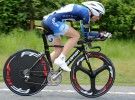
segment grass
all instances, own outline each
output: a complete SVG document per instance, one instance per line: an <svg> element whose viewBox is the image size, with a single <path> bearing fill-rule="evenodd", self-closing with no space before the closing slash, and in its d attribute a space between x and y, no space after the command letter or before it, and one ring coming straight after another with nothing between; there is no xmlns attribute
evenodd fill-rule
<svg viewBox="0 0 135 100"><path fill-rule="evenodd" d="M135 55L135 49L134 51L135 45L133 40L113 40L111 41L106 41L105 43L99 44L101 45L103 50L102 52L106 54L113 62L116 70L116 84L119 85L135 85L135 80L134 78L135 74L134 76L135 69L134 64L135 66L135 59L134 61Z"/></svg>
<svg viewBox="0 0 135 100"><path fill-rule="evenodd" d="M97 42L92 44L94 45L98 45L102 47L102 51L101 52L108 56L112 61L114 64L116 71L116 76L115 85L131 85L135 86L135 73L134 75L135 69L135 59L134 61L135 55L135 41L133 40L117 40L113 39L112 41L111 39L103 42ZM8 57L12 54L19 50L28 48L36 50L40 52L44 51L43 50L43 45L41 37L35 33L35 31L28 32L20 29L16 29L9 35L0 35L0 81L2 81L2 70L5 62ZM70 77L69 73L65 73L64 71L63 75L63 79L62 83L69 84L70 82ZM85 77L82 75L80 76L82 80L79 81L87 82L84 80L88 78L86 77ZM101 78L102 80L102 77Z"/></svg>
<svg viewBox="0 0 135 100"><path fill-rule="evenodd" d="M43 51L42 39L38 38L39 37L35 34L32 33L34 32L30 32L24 31L20 29L17 29L13 31L13 33L12 31L10 35L1 35L0 38L0 49L1 47L0 52L0 81L2 81L2 71L4 64L6 60L9 56L17 51L22 49L29 48L39 51Z"/></svg>

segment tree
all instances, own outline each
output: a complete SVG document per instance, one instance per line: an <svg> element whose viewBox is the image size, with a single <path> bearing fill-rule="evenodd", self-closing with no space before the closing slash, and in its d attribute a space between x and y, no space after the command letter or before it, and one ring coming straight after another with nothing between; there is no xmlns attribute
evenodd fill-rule
<svg viewBox="0 0 135 100"><path fill-rule="evenodd" d="M8 32L13 29L17 27L20 27L26 29L33 29L34 25L34 20L39 19L37 20L41 20L43 16L51 12L56 9L57 9L63 5L66 4L73 2L73 0L69 0L65 2L65 0L0 0L0 15L1 13L0 20L0 31L7 32ZM74 0L75 2L82 1L80 0Z"/></svg>
<svg viewBox="0 0 135 100"><path fill-rule="evenodd" d="M30 24L30 28L33 28L34 19L37 19L42 16L42 14L48 13L50 11L55 8L58 8L56 7L58 6L53 3L47 0L46 1L44 0L0 0L0 15L1 13L0 20L0 31L7 32L8 32L13 29L17 27L20 27L26 29L28 28L28 24Z"/></svg>
<svg viewBox="0 0 135 100"><path fill-rule="evenodd" d="M8 31L12 28L18 26L20 26L26 22L26 20L25 20L27 16L26 17L26 13L23 13L23 11L24 9L19 8L23 6L24 8L25 6L26 5L21 5L21 3L24 3L22 1L18 2L18 0L1 0L0 3L0 16L1 14L0 19L0 30L3 31Z"/></svg>
<svg viewBox="0 0 135 100"><path fill-rule="evenodd" d="M120 37L130 37L135 36L133 33L135 33L135 30L134 32L133 28L135 25L135 1L133 0L110 0L106 1L104 0L105 7L106 9L106 13L102 20L100 24L101 29L107 30L115 34L115 36Z"/></svg>

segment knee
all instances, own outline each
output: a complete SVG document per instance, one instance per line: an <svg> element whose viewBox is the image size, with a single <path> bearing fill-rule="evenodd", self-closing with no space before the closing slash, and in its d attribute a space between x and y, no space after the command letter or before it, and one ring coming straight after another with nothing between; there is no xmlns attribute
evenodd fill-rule
<svg viewBox="0 0 135 100"><path fill-rule="evenodd" d="M74 36L73 37L77 42L80 38L80 36L79 32L76 32Z"/></svg>
<svg viewBox="0 0 135 100"><path fill-rule="evenodd" d="M74 34L73 37L74 38L77 40L79 40L80 36L80 33L79 32L75 30L73 34Z"/></svg>
<svg viewBox="0 0 135 100"><path fill-rule="evenodd" d="M79 31L76 37L79 41L80 36Z"/></svg>

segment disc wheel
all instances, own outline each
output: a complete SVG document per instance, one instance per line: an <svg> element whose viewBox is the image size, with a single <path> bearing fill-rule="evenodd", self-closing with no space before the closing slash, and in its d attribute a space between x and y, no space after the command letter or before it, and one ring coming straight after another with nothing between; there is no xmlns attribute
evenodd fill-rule
<svg viewBox="0 0 135 100"><path fill-rule="evenodd" d="M43 89L46 86L47 82L47 77L49 70L49 65L48 67L47 61L44 56L41 56L41 54L34 50L26 49L18 52L9 57L5 64L3 71L3 77L6 84L9 89L16 94L23 96L28 96L33 95L37 93Z"/></svg>

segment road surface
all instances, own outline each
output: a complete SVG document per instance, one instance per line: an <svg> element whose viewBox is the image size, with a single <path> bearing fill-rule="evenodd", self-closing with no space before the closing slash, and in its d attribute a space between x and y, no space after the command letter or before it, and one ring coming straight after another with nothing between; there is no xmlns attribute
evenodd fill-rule
<svg viewBox="0 0 135 100"><path fill-rule="evenodd" d="M13 93L6 87L4 83L0 83L0 100L80 100L84 99L85 100L135 100L135 87L119 86L113 86L110 91L106 94L100 97L94 99L90 98L87 98L82 96L75 91L71 85L65 85L53 86L49 86L45 87L42 91L37 94L33 96L19 96Z"/></svg>

